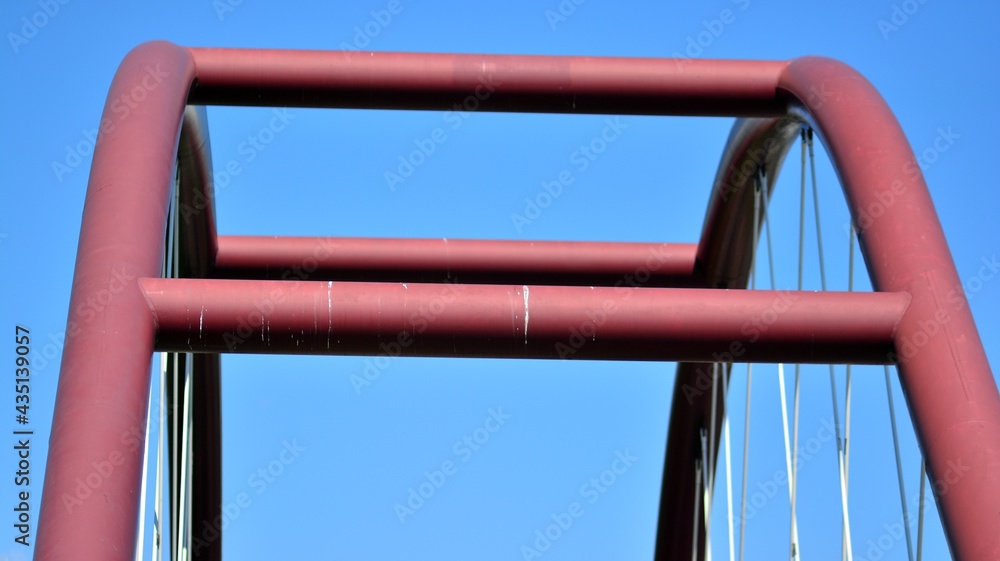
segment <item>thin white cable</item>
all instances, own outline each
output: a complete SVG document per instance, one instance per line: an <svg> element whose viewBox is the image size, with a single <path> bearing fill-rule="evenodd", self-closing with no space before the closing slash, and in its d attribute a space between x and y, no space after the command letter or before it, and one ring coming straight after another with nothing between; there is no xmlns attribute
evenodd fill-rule
<svg viewBox="0 0 1000 561"><path fill-rule="evenodd" d="M140 486L140 492L138 522L138 532L135 552L135 556L136 561L143 561L144 547L147 493L149 461L149 447L144 436L142 440L143 454L142 472ZM152 388L151 386L147 407L147 411L145 429L144 435L148 435L150 430L152 410Z"/></svg>
<svg viewBox="0 0 1000 561"><path fill-rule="evenodd" d="M842 551L846 551L847 561L853 561L853 553L847 497L846 489L847 485L845 478L845 474L843 469L842 456L839 456L839 479L841 490L842 521L843 527L842 541L846 543L846 548L842 548Z"/></svg>
<svg viewBox="0 0 1000 561"><path fill-rule="evenodd" d="M747 379L745 413L741 491L740 510L740 527L739 560L743 561L744 557L746 512L746 492L748 473L748 466L750 433L751 391L752 385L753 363L747 363ZM752 291L756 288L756 274L757 248L759 241L761 184L765 183L762 178L763 171L755 178L754 207L754 226L752 234L753 238L751 244L750 287Z"/></svg>
<svg viewBox="0 0 1000 561"><path fill-rule="evenodd" d="M171 353L160 353L160 366L158 380L158 394L156 414L157 418L157 436L153 512L154 516L152 560L162 561L162 526L164 446L164 407L165 385ZM175 278L178 255L178 248L176 238L179 221L177 210L179 206L179 173L175 170L175 180L170 207L168 213L168 226L162 274L166 278ZM149 422L153 414L152 409L148 415L145 439L150 439ZM137 553L143 551L142 542L145 532L141 529ZM149 406L152 407L152 387ZM141 503L145 506L145 494ZM144 486L146 477L144 472Z"/></svg>
<svg viewBox="0 0 1000 561"><path fill-rule="evenodd" d="M792 499L792 486L791 475L792 471L787 406L787 398L783 363L778 363L778 376L782 421L785 456L786 470L790 503ZM763 187L764 204L762 206L762 216L764 221L767 244L768 261L770 278L770 285L772 290L776 290L776 279L774 269L774 256L769 214L769 196L766 183ZM792 540L798 544L797 524L792 523ZM794 518L794 511L791 516Z"/></svg>
<svg viewBox="0 0 1000 561"><path fill-rule="evenodd" d="M715 439L718 396L718 363L712 363L712 396L710 414L710 427L708 433L708 440L707 449L703 451L704 462L703 467L703 475L706 481L706 502L704 506L706 541L706 559L710 559L709 549L712 521L712 506L714 495L714 489L717 451Z"/></svg>
<svg viewBox="0 0 1000 561"><path fill-rule="evenodd" d="M193 432L194 428L192 423L193 413L192 411L187 418L187 422L191 429L189 429L189 437L187 445L187 462L185 468L189 480L186 495L185 516L188 529L187 535L185 538L185 559L190 559L192 556L191 549L193 544L194 524L192 517L193 495L192 484L191 479L193 475ZM188 379L188 383L193 385L193 356L189 355ZM192 398L192 409L193 407L193 396Z"/></svg>
<svg viewBox="0 0 1000 561"><path fill-rule="evenodd" d="M710 470L705 467L710 465L708 461L709 454L708 449L708 436L705 429L701 428L701 450L702 454L701 465L702 465L701 474L702 486L701 484L705 527L705 561L711 561L710 516L711 494L709 478Z"/></svg>
<svg viewBox="0 0 1000 561"><path fill-rule="evenodd" d="M179 436L176 402L177 396L173 396L174 403L170 403L170 409L173 413L170 449L171 454L164 454L166 423L166 410L164 406L166 399L166 388L168 376L173 378L173 388L179 388L179 375L180 355L176 353L164 353L165 361L169 366L163 370L160 388L160 424L158 434L158 481L157 488L158 496L155 512L157 519L157 560L162 560L164 541L162 531L164 515L163 508L163 472L169 477L170 495L170 510L165 517L170 518L170 512L176 511L175 495L179 487L177 480L178 474L173 473L174 455L178 449L177 440ZM169 224L171 225L168 236L164 277L175 278L179 276L178 268L179 252L176 235L179 224L179 217L176 210L179 206L180 180L179 169L175 174L172 211ZM175 544L169 544L169 537L167 542L170 546L170 559L175 560L179 557ZM176 521L170 520L171 530Z"/></svg>
<svg viewBox="0 0 1000 561"><path fill-rule="evenodd" d="M171 406L172 416L172 429L171 436L168 473L170 477L169 485L171 506L170 517L170 529L173 538L170 557L172 561L178 561L180 553L176 546L180 543L177 534L181 509L180 496L181 488L180 484L182 469L178 458L181 454L183 439L183 394L179 392L182 387L183 373L181 369L183 362L183 356L179 353L172 353L173 361L173 368L171 372L173 379L173 394Z"/></svg>
<svg viewBox="0 0 1000 561"><path fill-rule="evenodd" d="M726 475L727 511L729 550L729 557L730 561L735 561L735 548L733 514L732 484L731 445L730 431L728 415L728 377L730 365L727 363L723 368L722 378L723 384L722 398L724 443L725 449Z"/></svg>
<svg viewBox="0 0 1000 561"><path fill-rule="evenodd" d="M744 557L744 551L746 527L746 491L748 475L749 441L750 443L750 422L752 374L753 374L752 363L747 363L747 385L745 415L744 438L743 463L741 489L740 512L740 530L739 553L739 560L743 561Z"/></svg>
<svg viewBox="0 0 1000 561"><path fill-rule="evenodd" d="M851 410L852 364L846 364L845 406L844 458L844 478L845 488L849 488L850 446L851 439L850 435L851 431ZM853 292L854 286L854 270L855 238L853 228L848 230L849 244L849 249L848 292ZM844 545L842 559L846 559L846 544L847 540L846 535L843 537Z"/></svg>
<svg viewBox="0 0 1000 561"><path fill-rule="evenodd" d="M718 403L719 363L712 363L712 396L710 413L710 424L708 436L708 450L710 463L706 464L707 469L705 470L707 485L707 489L710 495L714 496L715 470L715 466L717 455L717 449L715 440L716 428L716 423ZM710 517L711 513L711 505L707 505L706 515Z"/></svg>
<svg viewBox="0 0 1000 561"><path fill-rule="evenodd" d="M697 496L701 494L702 480L701 459L695 459L695 476L696 488L694 504L694 517L692 543L692 550L691 557L692 561L698 561L698 540L700 525L700 506L702 502Z"/></svg>
<svg viewBox="0 0 1000 561"><path fill-rule="evenodd" d="M918 516L918 527L917 544L916 561L921 561L922 557L922 550L924 519L925 503L926 470L925 461L921 459L920 481L919 500L918 507L919 511Z"/></svg>
<svg viewBox="0 0 1000 561"><path fill-rule="evenodd" d="M893 393L889 368L887 364L884 369L886 388L893 440L902 510L903 514L903 519L907 545L907 549L909 561L914 561L914 555L910 527L910 519L906 502L906 496L903 477L902 464L894 407Z"/></svg>
<svg viewBox="0 0 1000 561"><path fill-rule="evenodd" d="M791 533L792 541L790 549L790 560L795 561L798 557L798 549L794 537L797 531L797 480L798 458L799 424L801 377L801 365L797 363L795 367L793 407L792 451L791 492L790 506L791 512ZM804 241L805 219L806 175L806 139L805 132L803 129L801 147L801 177L799 225L798 272L797 290L803 291L804 267Z"/></svg>
<svg viewBox="0 0 1000 561"><path fill-rule="evenodd" d="M838 476L842 513L842 556L846 556L847 561L853 561L853 556L848 507L847 485L844 464L844 453L840 430L839 407L837 398L835 370L833 364L828 364L837 451ZM820 273L821 287L822 291L827 291L820 211L813 142L813 133L810 128L806 133L812 189L814 214Z"/></svg>
<svg viewBox="0 0 1000 561"><path fill-rule="evenodd" d="M163 495L164 433L165 413L164 409L165 393L165 385L168 359L166 353L161 353L161 374L159 382L159 397L158 424L156 482L154 502L154 553L153 558L157 561L162 561L162 547Z"/></svg>
<svg viewBox="0 0 1000 561"><path fill-rule="evenodd" d="M176 550L178 560L186 561L188 552L188 532L189 480L189 462L191 418L191 355L185 355L185 376L183 414L183 430L180 468L181 474L179 505L183 505L178 512L178 526Z"/></svg>
<svg viewBox="0 0 1000 561"><path fill-rule="evenodd" d="M791 481L791 496L790 500L791 518L791 529L792 541L790 551L790 557L792 561L796 561L799 557L797 535L797 512L796 508L797 498L798 443L799 429L800 380L800 365L796 363L793 405L793 445Z"/></svg>

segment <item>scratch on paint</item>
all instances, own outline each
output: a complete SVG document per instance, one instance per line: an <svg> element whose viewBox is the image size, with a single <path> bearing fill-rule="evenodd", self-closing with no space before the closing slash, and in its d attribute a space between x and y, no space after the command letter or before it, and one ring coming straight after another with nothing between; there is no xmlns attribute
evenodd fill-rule
<svg viewBox="0 0 1000 561"><path fill-rule="evenodd" d="M328 328L327 345L327 349L331 348L330 347L330 341L332 333L332 281L328 281Z"/></svg>
<svg viewBox="0 0 1000 561"><path fill-rule="evenodd" d="M525 346L528 342L529 310L529 288L527 285L523 285L524 311L524 336Z"/></svg>
<svg viewBox="0 0 1000 561"><path fill-rule="evenodd" d="M203 335L203 324L204 308L202 305L201 309L199 321L199 340L201 340Z"/></svg>

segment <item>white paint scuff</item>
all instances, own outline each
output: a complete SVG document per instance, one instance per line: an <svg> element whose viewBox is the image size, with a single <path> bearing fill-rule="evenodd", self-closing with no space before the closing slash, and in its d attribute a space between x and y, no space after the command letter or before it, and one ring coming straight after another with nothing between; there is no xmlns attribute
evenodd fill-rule
<svg viewBox="0 0 1000 561"><path fill-rule="evenodd" d="M529 288L527 285L523 285L524 311L524 335L525 343L527 346L528 340L529 312Z"/></svg>

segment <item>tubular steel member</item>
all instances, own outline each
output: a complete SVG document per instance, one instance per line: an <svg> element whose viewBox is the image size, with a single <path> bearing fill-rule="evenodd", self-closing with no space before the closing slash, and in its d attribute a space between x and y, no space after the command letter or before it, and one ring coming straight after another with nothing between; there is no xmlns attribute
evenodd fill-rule
<svg viewBox="0 0 1000 561"><path fill-rule="evenodd" d="M142 109L102 129L92 164L46 474L35 558L81 560L132 559L138 514L141 455L121 450L121 435L144 427L155 327L146 295L181 298L181 288L212 288L197 280L159 281L167 200L185 103L448 109L456 99L476 95L481 110L785 117L790 112L802 119L813 119L839 170L876 290L908 294L912 299L893 335L894 352L878 360L900 360L900 376L931 474L943 491L936 495L951 549L957 559L977 560L1000 555L1000 399L920 172L904 172L914 160L903 135L878 93L850 68L825 59L806 58L791 63L689 60L185 49L167 43L147 43L132 51L118 69L104 113L110 119L111 102L145 86ZM646 331L661 329L661 334L676 335L679 315L670 324L653 323L655 312L641 323L642 329L617 333L623 346L628 335L637 352L652 352ZM550 331L538 340L565 334L566 319L579 319L587 310L568 300L549 323L534 316L528 329L540 324ZM733 323L708 324L700 332L703 357L721 341L715 329L733 329ZM825 335L833 339L851 339L854 326L842 322ZM484 298L516 298L509 288L482 286ZM301 329L321 316L320 293L311 304L313 313L299 318ZM397 304L382 313L402 314L406 298L383 295ZM96 482L84 498L76 495L79 480ZM181 321L176 304L161 307L166 317ZM877 220L865 220L876 203L885 207ZM675 310L696 322L701 310ZM98 313L86 307L87 301L107 302ZM434 322L439 337L447 338L446 322ZM901 294L873 295L873 302L903 297ZM711 274L705 263L696 263L696 275ZM963 474L948 473L949 465L962 465ZM529 287L535 297L547 294L543 287ZM667 296L657 305L680 306ZM503 345L487 339L480 342L486 348ZM259 291L265 281L245 281ZM601 337L582 348L600 348ZM449 334L454 341L464 336L457 329ZM571 287L548 287L554 295ZM750 300L734 299L729 303L745 305ZM480 324L489 333L492 319Z"/></svg>
<svg viewBox="0 0 1000 561"><path fill-rule="evenodd" d="M479 102L478 111L569 113L576 114L762 116L784 115L786 103L775 95L775 85L786 61L684 60L683 65L672 59L372 52L343 52L207 48L190 48L198 67L198 81L191 93L190 103L213 105L276 106L450 110L457 101L473 97Z"/></svg>
<svg viewBox="0 0 1000 561"><path fill-rule="evenodd" d="M157 350L185 352L241 352L297 354L433 356L717 361L718 351L740 343L747 351L740 359L752 362L769 362L788 355L801 362L886 363L895 329L910 299L903 293L823 293L784 291L729 291L686 289L412 284L382 283L164 279L140 279L157 325Z"/></svg>
<svg viewBox="0 0 1000 561"><path fill-rule="evenodd" d="M704 283L694 275L696 244L621 243L436 239L266 237L248 236L221 236L213 277L237 279L387 281L596 286L699 287Z"/></svg>

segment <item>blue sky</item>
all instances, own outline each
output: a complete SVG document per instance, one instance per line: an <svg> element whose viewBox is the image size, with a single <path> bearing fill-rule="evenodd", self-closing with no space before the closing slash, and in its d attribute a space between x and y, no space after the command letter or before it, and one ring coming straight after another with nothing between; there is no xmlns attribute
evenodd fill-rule
<svg viewBox="0 0 1000 561"><path fill-rule="evenodd" d="M150 38L197 46L531 54L770 59L816 54L840 59L862 72L887 98L920 160L991 362L1000 365L1000 286L983 266L1000 254L995 162L998 6L989 2L899 1L803 3L717 0L688 6L642 1L573 0L484 4L404 0L268 3L233 0L116 5L52 0L46 17L44 2L4 2L0 8L2 103L7 132L0 141L0 256L5 294L0 310L4 330L26 325L34 335L31 397L33 510L37 509L82 209L90 163L88 131L97 126L112 76L126 51ZM654 363L528 361L242 356L223 360L224 502L249 498L225 530L224 547L229 557L369 559L404 556L417 559L523 559L540 531L578 502L572 525L541 554L547 559L648 559L651 555L674 365ZM606 128L605 116L554 116L471 113L460 121L444 113L288 109L281 129L261 134L272 123L270 108L209 108L209 127L217 173L234 161L240 173L216 176L219 232L230 234L314 235L688 242L698 239L710 186L732 119L625 117L616 140L584 168L573 154ZM906 559L906 546L891 531L901 518L881 368L858 369L854 381L851 503L856 558ZM835 446L822 436L832 415L826 367L804 369L801 440L819 443L802 471L799 520L803 556L835 555L840 543ZM788 504L771 485L783 472L775 367L755 367L749 489L767 498L747 525L747 558L781 555L787 550ZM778 288L795 288L798 147L788 157L773 205ZM847 288L846 210L822 148L817 155L829 281L833 289ZM574 183L528 225L511 219L564 169L573 173ZM385 172L398 171L399 159L441 127L446 136L404 182L390 185ZM734 492L738 498L745 374L741 366L732 383ZM916 494L919 457L897 385L897 417L902 425L908 496ZM9 520L15 486L5 477L0 502L6 513L0 557L25 560L33 550L16 544ZM401 521L396 506L438 470L445 476L433 495ZM714 556L726 556L724 485L716 485ZM932 529L924 548L928 559L946 555L939 528ZM600 492L589 482L615 465L621 473ZM815 249L807 256L807 288L819 288ZM371 363L379 373L369 386L351 384ZM7 444L0 465L14 467L14 454ZM251 150L246 142L253 137L273 139ZM254 475L270 465L276 477Z"/></svg>

